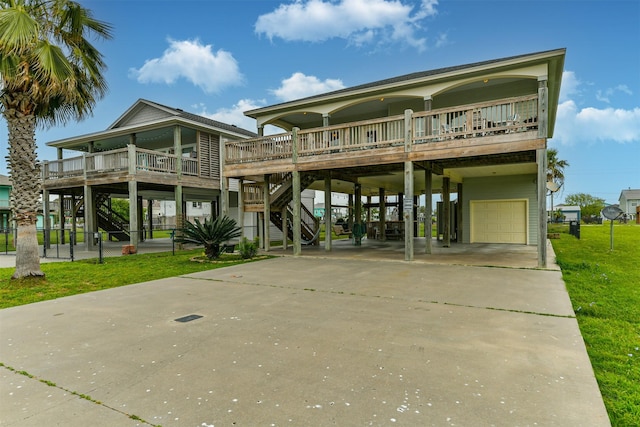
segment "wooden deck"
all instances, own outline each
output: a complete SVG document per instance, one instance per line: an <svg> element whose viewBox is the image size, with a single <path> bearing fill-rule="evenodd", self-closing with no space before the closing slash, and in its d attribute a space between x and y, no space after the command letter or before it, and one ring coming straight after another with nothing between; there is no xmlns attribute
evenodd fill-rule
<svg viewBox="0 0 640 427"><path fill-rule="evenodd" d="M538 96L534 95L422 112L407 112L401 115L310 129L295 129L291 132L226 143L223 175L229 177L242 177L291 171L329 170L334 169L444 159L477 157L527 151L545 147L546 134L539 133Z"/></svg>
<svg viewBox="0 0 640 427"><path fill-rule="evenodd" d="M45 189L56 189L86 185L96 185L127 182L132 180L163 185L187 185L193 187L220 189L219 179L214 179L210 176L201 176L198 159L182 157L170 154L143 149L131 145L127 148L87 154L80 156L52 161L43 162L42 167L43 184Z"/></svg>

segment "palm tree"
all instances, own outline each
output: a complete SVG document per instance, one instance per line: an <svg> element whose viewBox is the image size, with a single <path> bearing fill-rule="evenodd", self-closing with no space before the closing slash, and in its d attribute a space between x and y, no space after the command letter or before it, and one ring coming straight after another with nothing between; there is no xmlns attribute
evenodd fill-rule
<svg viewBox="0 0 640 427"><path fill-rule="evenodd" d="M547 151L547 182L552 182L556 184L559 189L564 183L564 169L570 165L566 160L562 160L558 159L558 150L554 148L549 148ZM550 191L550 202L551 204L550 211L553 212L553 195L555 191Z"/></svg>
<svg viewBox="0 0 640 427"><path fill-rule="evenodd" d="M96 36L100 39L109 39L111 35L111 26L93 18L91 12L72 0L0 0L0 110L7 122L9 133L9 156L8 165L12 185L11 200L12 214L17 226L16 259L16 270L12 277L45 276L40 268L36 230L37 206L40 193L40 171L36 156L35 131L37 125L51 126L67 122L72 119L80 120L90 115L97 100L105 94L107 87L102 72L106 67L101 54L88 40L87 36Z"/></svg>
<svg viewBox="0 0 640 427"><path fill-rule="evenodd" d="M222 243L241 235L241 230L234 219L227 216L221 216L213 220L206 218L204 224L196 218L192 224L189 220L185 222L185 227L175 239L175 242L182 243L191 243L199 245L204 245L206 255L208 259L217 259L222 253Z"/></svg>

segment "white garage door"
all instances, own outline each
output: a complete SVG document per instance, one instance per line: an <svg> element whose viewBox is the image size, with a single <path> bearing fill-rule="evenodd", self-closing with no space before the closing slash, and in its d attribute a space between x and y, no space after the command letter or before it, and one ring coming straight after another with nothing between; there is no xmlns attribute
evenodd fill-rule
<svg viewBox="0 0 640 427"><path fill-rule="evenodd" d="M471 219L471 243L508 243L527 244L527 205L526 200L493 200L491 201L471 201L471 207L470 211Z"/></svg>

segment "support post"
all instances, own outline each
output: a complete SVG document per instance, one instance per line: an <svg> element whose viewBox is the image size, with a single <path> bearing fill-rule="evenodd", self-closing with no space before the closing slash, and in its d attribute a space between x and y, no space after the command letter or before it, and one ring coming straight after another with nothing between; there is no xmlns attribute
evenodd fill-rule
<svg viewBox="0 0 640 427"><path fill-rule="evenodd" d="M298 134L299 128L295 127L292 130L292 162L295 168L292 174L293 209L293 215L292 219L293 223L293 252L294 256L301 256L301 203L302 205L301 196L301 180L300 173L297 169L298 151Z"/></svg>
<svg viewBox="0 0 640 427"><path fill-rule="evenodd" d="M137 182L134 180L130 180L128 183L129 197L129 224L130 244L137 250L138 243L139 239L138 208L138 193Z"/></svg>
<svg viewBox="0 0 640 427"><path fill-rule="evenodd" d="M288 207L286 204L282 209L281 215L283 223L283 250L287 251L288 247Z"/></svg>
<svg viewBox="0 0 640 427"><path fill-rule="evenodd" d="M93 202L93 190L90 185L84 184L84 227L85 233L92 233L96 231L95 223L94 222L95 214L94 210L95 206ZM85 238L85 244L86 250L91 250L93 247L93 238ZM70 239L70 245L75 245L74 239ZM74 201L72 198L72 202ZM73 231L75 232L75 228Z"/></svg>
<svg viewBox="0 0 640 427"><path fill-rule="evenodd" d="M386 241L386 197L384 188L379 188L379 224L381 239L382 241Z"/></svg>
<svg viewBox="0 0 640 427"><path fill-rule="evenodd" d="M238 225L241 231L241 238L245 237L244 222L245 213L244 196L244 181L241 177L239 180L238 207ZM212 211L212 217L214 217L214 213ZM212 210L214 207L212 202L212 204Z"/></svg>
<svg viewBox="0 0 640 427"><path fill-rule="evenodd" d="M49 214L50 207L50 203L49 199L50 195L49 191L43 189L42 193L43 209L43 216L44 240L43 242L44 248L50 248L50 238L51 226Z"/></svg>
<svg viewBox="0 0 640 427"><path fill-rule="evenodd" d="M457 198L456 221L456 242L462 243L463 239L462 240L463 220L463 187L462 183L457 183Z"/></svg>
<svg viewBox="0 0 640 427"><path fill-rule="evenodd" d="M432 254L432 214L433 210L432 193L432 188L433 180L431 167L431 163L429 163L425 169L425 222L424 226L425 234L425 254Z"/></svg>
<svg viewBox="0 0 640 427"><path fill-rule="evenodd" d="M402 210L402 214L404 221L405 257L406 262L414 260L414 245L413 241L414 235L414 229L413 225L414 219L413 198L414 192L413 161L404 161L404 199L400 207ZM405 153L410 153L412 150L412 117L413 111L409 109L404 111L405 131L405 135L404 139Z"/></svg>
<svg viewBox="0 0 640 427"><path fill-rule="evenodd" d="M538 267L543 268L547 266L547 219L546 208L546 165L547 159L546 148L536 150L537 164L537 191L538 213Z"/></svg>
<svg viewBox="0 0 640 427"><path fill-rule="evenodd" d="M325 228L325 251L332 251L332 218L331 195L331 176L326 176L324 183L324 194L325 216L324 220Z"/></svg>
<svg viewBox="0 0 640 427"><path fill-rule="evenodd" d="M175 204L176 210L176 222L175 226L177 230L182 230L184 226L184 222L183 199L183 193L181 185L177 185L174 189Z"/></svg>
<svg viewBox="0 0 640 427"><path fill-rule="evenodd" d="M451 226L450 203L450 178L445 176L443 178L443 186L442 190L443 194L443 219L444 223L443 232L443 247L447 248L450 247L451 235Z"/></svg>
<svg viewBox="0 0 640 427"><path fill-rule="evenodd" d="M65 197L64 193L59 193L59 217L60 225L59 223L60 232L59 241L61 244L65 244L65 227L66 219L64 203L65 201ZM73 216L75 215L74 206L71 206L71 212Z"/></svg>
<svg viewBox="0 0 640 427"><path fill-rule="evenodd" d="M412 261L414 258L414 226L413 228L414 219L413 198L412 196L414 191L413 172L413 162L407 160L404 164L404 193L405 195L403 205L404 232L405 246L405 261Z"/></svg>
<svg viewBox="0 0 640 427"><path fill-rule="evenodd" d="M301 255L301 189L300 172L296 170L293 173L293 253L295 257Z"/></svg>
<svg viewBox="0 0 640 427"><path fill-rule="evenodd" d="M265 173L264 178L263 192L264 214L264 226L264 249L267 253L270 249L270 218L271 214L270 199L270 175ZM284 230L284 223L283 228Z"/></svg>
<svg viewBox="0 0 640 427"><path fill-rule="evenodd" d="M154 219L153 212L153 200L148 198L147 203L147 208L148 220L147 218L149 229L149 233L148 235L149 239L153 239L153 217Z"/></svg>

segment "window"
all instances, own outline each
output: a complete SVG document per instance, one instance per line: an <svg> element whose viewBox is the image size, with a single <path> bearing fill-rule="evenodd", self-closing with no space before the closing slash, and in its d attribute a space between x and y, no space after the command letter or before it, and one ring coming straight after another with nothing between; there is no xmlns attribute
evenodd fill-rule
<svg viewBox="0 0 640 427"><path fill-rule="evenodd" d="M195 208L202 208L202 202L192 202L192 207Z"/></svg>

